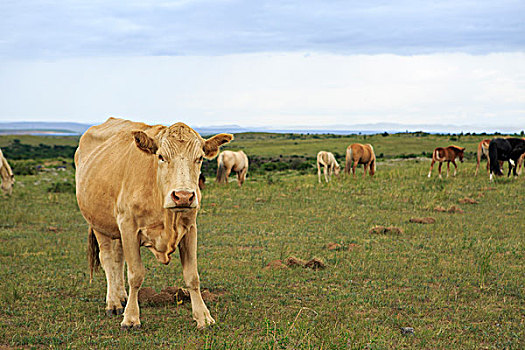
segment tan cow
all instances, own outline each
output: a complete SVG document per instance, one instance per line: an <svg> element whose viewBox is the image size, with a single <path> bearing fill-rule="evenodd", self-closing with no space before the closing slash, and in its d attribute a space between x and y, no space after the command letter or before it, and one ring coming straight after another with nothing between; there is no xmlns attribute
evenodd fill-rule
<svg viewBox="0 0 525 350"><path fill-rule="evenodd" d="M249 161L247 155L242 151L224 151L217 157L217 171L216 182L220 184L221 183L228 183L228 178L232 170L236 172L238 180L238 185L241 187L245 180L249 165Z"/></svg>
<svg viewBox="0 0 525 350"><path fill-rule="evenodd" d="M1 187L5 194L11 195L12 193L12 188L15 181L13 172L9 164L0 149L0 175L2 183Z"/></svg>
<svg viewBox="0 0 525 350"><path fill-rule="evenodd" d="M190 293L194 318L199 328L215 323L201 297L196 253L197 243L196 217L201 201L201 193L198 186L199 174L203 158L214 158L219 150L219 146L232 140L232 134L219 134L206 140L191 128L181 122L168 127L160 125L152 126L120 119L110 118L105 123L89 128L81 138L75 156L77 201L82 214L90 226L89 233L91 275L98 262L103 266L107 280L106 311L108 315L125 313L121 325L123 329L141 327L137 296L145 275L145 269L141 260L140 246L148 247L160 263L168 264L174 251L179 248L185 283ZM126 262L129 288L129 298L124 286L124 261ZM127 300L126 308L122 309Z"/></svg>
<svg viewBox="0 0 525 350"><path fill-rule="evenodd" d="M333 172L338 177L340 170L340 166L334 156L331 152L324 151L320 151L317 155L318 182L321 183L321 166L323 166L323 169L325 180L328 184L328 174L331 180Z"/></svg>
<svg viewBox="0 0 525 350"><path fill-rule="evenodd" d="M480 141L478 145L477 152L477 163L475 172L475 176L477 176L479 169L482 156L485 156L487 159L487 172L490 173L490 162L488 150L491 139L485 139L481 141Z"/></svg>
<svg viewBox="0 0 525 350"><path fill-rule="evenodd" d="M355 170L358 164L363 164L364 170L363 178L365 176L369 167L369 172L370 176L374 175L376 171L376 159L375 154L373 148L371 144L364 144L355 143L347 147L346 154L346 158L345 173L349 175L351 170L355 178Z"/></svg>

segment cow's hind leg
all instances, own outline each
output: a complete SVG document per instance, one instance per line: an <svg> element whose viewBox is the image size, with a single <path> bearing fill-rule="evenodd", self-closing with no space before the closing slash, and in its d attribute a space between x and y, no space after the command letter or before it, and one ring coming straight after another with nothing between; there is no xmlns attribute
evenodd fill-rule
<svg viewBox="0 0 525 350"><path fill-rule="evenodd" d="M112 239L94 230L94 233L98 242L100 251L99 255L101 264L105 272L107 281L106 308L106 315L121 315L124 311L124 306L126 305L127 297L124 285L124 276L123 272L124 264L122 246L120 239Z"/></svg>
<svg viewBox="0 0 525 350"><path fill-rule="evenodd" d="M179 243L179 247L180 257L183 269L183 275L185 284L189 291L192 305L193 317L197 324L197 328L203 328L210 324L214 324L215 320L211 316L209 311L202 298L200 290L200 283L197 265L197 231L196 226L192 225Z"/></svg>
<svg viewBox="0 0 525 350"><path fill-rule="evenodd" d="M439 162L438 171L440 180L442 177L441 171L442 165L443 163L441 162Z"/></svg>

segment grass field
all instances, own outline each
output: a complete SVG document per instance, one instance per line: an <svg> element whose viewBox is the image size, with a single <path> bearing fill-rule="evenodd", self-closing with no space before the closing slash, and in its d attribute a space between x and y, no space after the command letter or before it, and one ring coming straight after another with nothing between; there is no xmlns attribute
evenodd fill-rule
<svg viewBox="0 0 525 350"><path fill-rule="evenodd" d="M520 349L525 347L525 282L523 192L525 177L514 179L502 178L490 184L486 175L473 177L475 163L471 160L459 165L458 177L439 180L435 168L433 179L426 178L430 161L388 159L379 163L375 178L339 178L328 184L318 184L314 168L307 176L291 171L250 176L242 189L233 183L220 187L210 182L204 191L203 205L199 215L199 269L202 286L219 295L218 299L207 303L217 324L204 331L196 331L189 304L142 305L141 310L142 330L130 332L119 331L121 316L107 317L104 312L106 282L101 271L90 285L86 259L87 226L78 210L73 191L47 192L58 183L74 183L72 171L18 177L12 198L3 197L0 209L0 347L142 348L275 349L379 349L402 348L447 349ZM315 153L321 149L343 152L350 138L288 139L281 137L274 143L240 138L230 148L241 147L250 155ZM397 155L430 151L433 146L455 143L471 149L482 137L452 141L445 136L376 135L367 137L378 153ZM145 248L143 254L147 272L144 287L183 286L181 266L177 258L168 266L160 265ZM300 267L265 268L273 260L283 260L291 256L306 260L317 257L328 266L317 271ZM403 229L401 234L377 234L368 232L376 225L393 226ZM413 217L433 217L435 224L420 224L408 222ZM464 213L436 212L438 207L459 207ZM458 201L466 197L476 200L477 204L463 204ZM402 334L401 327L413 327L414 334ZM327 250L329 243L340 243L341 249Z"/></svg>

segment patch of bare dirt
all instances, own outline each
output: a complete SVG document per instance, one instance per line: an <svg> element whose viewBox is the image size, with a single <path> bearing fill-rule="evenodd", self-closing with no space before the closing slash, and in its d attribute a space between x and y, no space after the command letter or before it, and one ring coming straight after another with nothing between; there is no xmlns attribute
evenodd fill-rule
<svg viewBox="0 0 525 350"><path fill-rule="evenodd" d="M409 221L413 223L427 224L431 224L435 223L436 220L434 218L430 217L422 217L418 218L411 218Z"/></svg>
<svg viewBox="0 0 525 350"><path fill-rule="evenodd" d="M278 260L273 260L268 263L265 267L264 269L283 269L288 268L282 261L277 259Z"/></svg>
<svg viewBox="0 0 525 350"><path fill-rule="evenodd" d="M326 248L329 250L342 250L343 248L343 246L342 245L337 243L332 242L328 244Z"/></svg>
<svg viewBox="0 0 525 350"><path fill-rule="evenodd" d="M53 233L57 233L61 230L59 228L54 226L50 226L49 228L48 226L48 231L55 232Z"/></svg>
<svg viewBox="0 0 525 350"><path fill-rule="evenodd" d="M464 197L466 198L459 199L459 203L464 204L476 204L479 202L476 200L468 197Z"/></svg>
<svg viewBox="0 0 525 350"><path fill-rule="evenodd" d="M350 243L348 246L348 250L353 250L359 247L359 245L354 243Z"/></svg>
<svg viewBox="0 0 525 350"><path fill-rule="evenodd" d="M286 266L290 267L299 266L304 267L306 263L304 260L292 256L290 257L289 257L284 261L286 265Z"/></svg>
<svg viewBox="0 0 525 350"><path fill-rule="evenodd" d="M326 264L321 260L317 258L313 258L304 265L305 268L310 268L314 270L324 269L326 268Z"/></svg>
<svg viewBox="0 0 525 350"><path fill-rule="evenodd" d="M161 293L156 293L154 289L149 287L144 287L140 289L138 295L139 303L153 305L157 306L161 305L176 304L178 305L191 302L191 299L189 291L185 289L177 287L170 286L161 290ZM202 298L206 302L215 302L219 297L225 293L214 293L204 287L201 291Z"/></svg>
<svg viewBox="0 0 525 350"><path fill-rule="evenodd" d="M447 209L441 206L436 206L434 209L434 211L439 212L458 213L465 213L463 212L465 211L458 207L453 205Z"/></svg>
<svg viewBox="0 0 525 350"><path fill-rule="evenodd" d="M456 206L451 206L447 211L450 213L464 213L464 210Z"/></svg>
<svg viewBox="0 0 525 350"><path fill-rule="evenodd" d="M404 231L400 228L392 226L387 227L379 225L377 225L370 229L369 232L371 234L396 234L394 235L404 234Z"/></svg>

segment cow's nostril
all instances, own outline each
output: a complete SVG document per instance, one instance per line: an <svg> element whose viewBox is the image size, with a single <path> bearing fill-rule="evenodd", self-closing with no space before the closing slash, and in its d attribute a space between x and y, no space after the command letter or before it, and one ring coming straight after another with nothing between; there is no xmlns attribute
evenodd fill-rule
<svg viewBox="0 0 525 350"><path fill-rule="evenodd" d="M192 193L192 194L189 199L189 203L193 203L193 202L195 198L195 193Z"/></svg>

